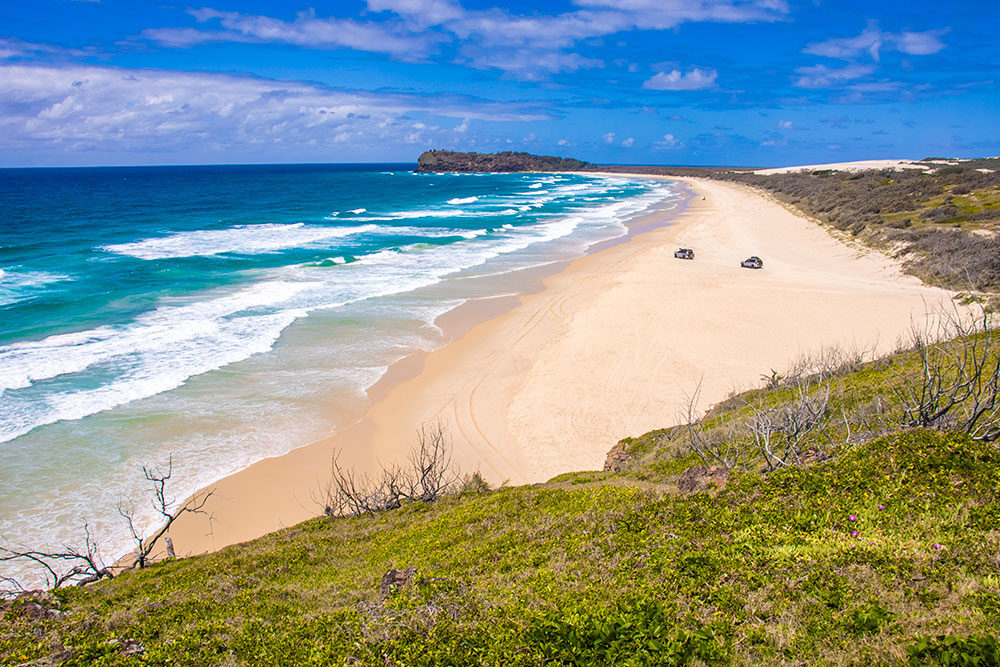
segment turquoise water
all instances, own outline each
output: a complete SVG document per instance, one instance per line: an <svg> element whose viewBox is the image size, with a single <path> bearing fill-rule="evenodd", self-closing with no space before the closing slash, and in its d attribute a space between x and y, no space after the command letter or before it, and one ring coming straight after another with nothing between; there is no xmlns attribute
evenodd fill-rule
<svg viewBox="0 0 1000 667"><path fill-rule="evenodd" d="M0 537L33 544L74 540L85 520L101 534L105 555L116 556L127 548L113 509L117 500L144 497L139 466L174 459L177 497L268 456L277 455L329 433L393 362L414 351L443 344L434 319L469 298L494 296L501 282L490 278L520 269L579 256L593 243L623 235L628 218L678 201L678 190L670 184L639 179L543 174L413 174L407 165L299 165L145 168L0 170Z"/></svg>

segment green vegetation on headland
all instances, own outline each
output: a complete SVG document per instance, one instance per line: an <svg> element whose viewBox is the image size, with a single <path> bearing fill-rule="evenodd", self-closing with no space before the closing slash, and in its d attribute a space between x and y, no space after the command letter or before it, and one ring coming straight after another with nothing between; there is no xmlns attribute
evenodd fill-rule
<svg viewBox="0 0 1000 667"><path fill-rule="evenodd" d="M589 163L575 159L550 156L542 156L521 152L502 152L494 154L466 153L441 150L429 150L420 155L416 172L455 172L468 173L501 172L558 171L582 170L594 167Z"/></svg>
<svg viewBox="0 0 1000 667"><path fill-rule="evenodd" d="M901 664L997 665L1000 618L1000 419L1000 341L990 329L965 329L949 344L926 337L913 349L866 363L862 355L828 352L782 374L769 373L762 388L731 397L691 423L623 440L609 457L609 471L564 474L544 484L490 490L470 479L460 493L360 516L320 518L205 556L167 561L96 584L18 599L0 607L0 665L45 660L67 664L661 665L666 664Z"/></svg>

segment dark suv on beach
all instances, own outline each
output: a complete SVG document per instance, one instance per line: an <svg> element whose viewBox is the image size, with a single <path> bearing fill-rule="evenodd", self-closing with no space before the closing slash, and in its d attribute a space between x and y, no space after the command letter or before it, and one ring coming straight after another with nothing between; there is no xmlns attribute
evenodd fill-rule
<svg viewBox="0 0 1000 667"><path fill-rule="evenodd" d="M763 262L759 257L755 256L751 256L741 262L741 267L745 268L758 269L763 269Z"/></svg>
<svg viewBox="0 0 1000 667"><path fill-rule="evenodd" d="M674 252L674 257L680 259L685 259L694 260L694 252L692 249L682 248Z"/></svg>

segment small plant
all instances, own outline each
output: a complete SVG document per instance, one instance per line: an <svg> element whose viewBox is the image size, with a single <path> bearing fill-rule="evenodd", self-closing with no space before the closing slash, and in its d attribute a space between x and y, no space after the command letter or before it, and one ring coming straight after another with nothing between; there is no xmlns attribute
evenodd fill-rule
<svg viewBox="0 0 1000 667"><path fill-rule="evenodd" d="M872 602L856 610L852 613L850 626L853 631L859 634L869 634L877 632L883 625L891 619L892 615L886 608L877 602Z"/></svg>
<svg viewBox="0 0 1000 667"><path fill-rule="evenodd" d="M769 375L763 373L760 377L768 389L775 389L779 388L784 377L772 368Z"/></svg>
<svg viewBox="0 0 1000 667"><path fill-rule="evenodd" d="M980 634L966 637L940 636L935 638L927 637L918 637L907 651L910 665L939 665L947 667L995 667L1000 664L1000 644L993 635Z"/></svg>
<svg viewBox="0 0 1000 667"><path fill-rule="evenodd" d="M459 492L464 495L467 494L480 494L489 492L491 488L478 470L470 474L464 476Z"/></svg>

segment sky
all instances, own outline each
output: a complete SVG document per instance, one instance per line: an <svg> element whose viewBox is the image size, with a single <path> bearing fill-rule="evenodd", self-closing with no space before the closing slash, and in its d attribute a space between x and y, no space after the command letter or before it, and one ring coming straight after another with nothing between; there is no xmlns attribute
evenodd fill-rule
<svg viewBox="0 0 1000 667"><path fill-rule="evenodd" d="M1000 41L1000 2L990 1L672 0L383 0L197 0L196 4L126 0L36 0L0 3L0 166L51 166L343 162L412 162L429 148L486 152L515 150L575 157L599 163L695 165L774 166L879 158L976 157L1000 155Z"/></svg>

